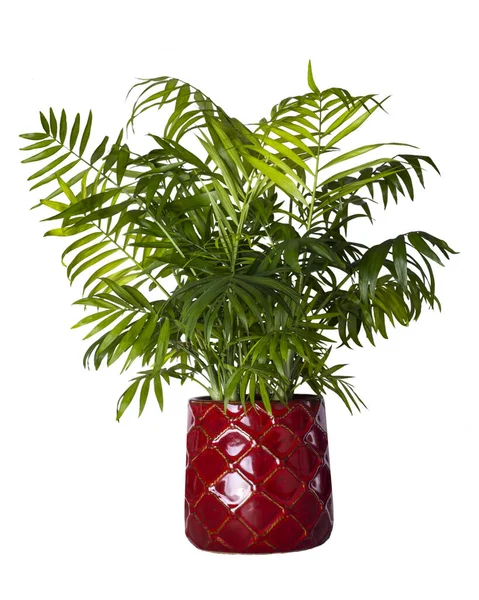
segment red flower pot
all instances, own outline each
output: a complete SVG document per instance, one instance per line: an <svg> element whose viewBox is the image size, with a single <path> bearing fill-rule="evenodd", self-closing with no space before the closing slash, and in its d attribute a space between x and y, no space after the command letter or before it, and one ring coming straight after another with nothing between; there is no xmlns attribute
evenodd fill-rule
<svg viewBox="0 0 479 600"><path fill-rule="evenodd" d="M333 513L327 432L324 399L309 395L297 395L286 406L276 401L272 402L272 416L268 415L262 403L258 401L255 407L247 406L246 414L240 403L229 403L225 414L223 404L204 397L190 399L188 409L185 521L187 538L197 547L203 550L230 553L267 553L297 551L315 547L325 542L332 532Z"/></svg>

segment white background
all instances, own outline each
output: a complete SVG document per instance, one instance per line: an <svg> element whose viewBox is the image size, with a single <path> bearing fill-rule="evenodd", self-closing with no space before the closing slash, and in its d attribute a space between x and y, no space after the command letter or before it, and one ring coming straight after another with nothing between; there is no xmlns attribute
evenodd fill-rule
<svg viewBox="0 0 479 600"><path fill-rule="evenodd" d="M477 279L478 160L477 51L473 2L370 1L218 2L59 2L13 2L3 9L1 122L1 244L0 597L9 600L107 600L173 598L307 598L368 600L478 598L478 504ZM423 229L445 239L461 253L436 271L443 313L427 311L418 322L394 331L374 348L337 351L337 362L346 361L369 410L351 417L336 397L327 398L336 523L331 539L320 548L302 553L255 557L202 553L189 544L183 534L183 482L186 402L199 388L170 386L163 415L152 400L139 421L133 407L119 424L115 422L115 403L129 378L114 369L87 372L80 364L86 347L81 330L69 330L83 313L70 304L81 295L80 285L70 288L60 260L64 241L42 237L46 212L27 210L42 196L27 192L28 168L20 164L18 133L37 129L37 110L66 109L68 114L93 108L95 136L115 135L128 116L125 94L136 78L172 74L199 86L234 116L253 122L284 96L306 92L306 64L311 57L319 87L342 86L354 93L394 94L387 104L388 115L376 115L354 141L408 141L436 159L443 177L428 173L426 191L420 191L414 203L405 200L385 211L377 205L374 225L355 230L360 241L375 242L409 230Z"/></svg>

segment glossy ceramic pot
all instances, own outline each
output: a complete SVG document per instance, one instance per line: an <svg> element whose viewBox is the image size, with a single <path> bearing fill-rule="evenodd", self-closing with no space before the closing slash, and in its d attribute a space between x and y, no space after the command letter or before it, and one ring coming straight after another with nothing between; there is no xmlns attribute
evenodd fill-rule
<svg viewBox="0 0 479 600"><path fill-rule="evenodd" d="M199 549L216 552L245 554L287 552L313 548L325 542L331 534L333 523L333 512L328 444L324 398L308 395L298 395L285 406L279 402L272 402L272 416L268 414L259 400L254 407L247 405L246 413L240 403L230 403L225 413L222 404L205 397L190 399L188 409L185 519L186 537Z"/></svg>

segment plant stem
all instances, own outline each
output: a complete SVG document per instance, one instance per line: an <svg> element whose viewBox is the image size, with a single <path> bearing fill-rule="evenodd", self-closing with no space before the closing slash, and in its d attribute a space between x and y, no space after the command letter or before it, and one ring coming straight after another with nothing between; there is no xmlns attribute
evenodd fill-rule
<svg viewBox="0 0 479 600"><path fill-rule="evenodd" d="M320 96L320 103L318 115L318 145L317 154L316 158L312 192L311 197L311 201L307 225L307 229L306 233L308 233L311 228L312 218L313 220L314 207L316 195L316 191L318 179L319 166L321 149L321 129L322 101ZM301 272L299 280L299 286L298 293L303 294L304 280L303 272Z"/></svg>

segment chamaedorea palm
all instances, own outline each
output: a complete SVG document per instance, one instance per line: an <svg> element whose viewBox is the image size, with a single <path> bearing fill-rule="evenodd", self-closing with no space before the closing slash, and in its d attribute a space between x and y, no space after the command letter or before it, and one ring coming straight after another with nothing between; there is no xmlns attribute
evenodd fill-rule
<svg viewBox="0 0 479 600"><path fill-rule="evenodd" d="M375 95L353 96L339 87L320 91L308 66L309 93L284 99L272 108L270 117L250 127L231 117L198 89L177 79L165 77L140 81L133 89L139 91L128 127L146 110L172 108L162 134L151 134L152 150L136 155L123 140L123 130L110 148L106 136L88 160L85 156L92 123L91 112L82 130L78 114L69 130L66 113L41 115L42 132L21 135L35 143L21 149L35 153L22 162L41 162L56 157L28 179L37 181L31 189L53 183L51 193L39 202L57 213L45 220L60 222L45 235L76 236L62 255L71 282L88 272L79 303L95 310L74 326L94 325L86 338L96 337L84 356L84 365L110 365L123 357L125 370L141 358L142 367L118 402L118 419L137 395L142 413L151 388L163 407L163 381L194 379L217 401L255 401L259 396L267 407L272 398L286 402L302 382L319 395L330 389L339 395L349 409L362 403L339 365L330 365L330 352L336 342L360 344L361 329L372 344L377 333L386 338L388 325L405 324L419 317L423 304L439 307L431 261L441 264L438 252L448 259L453 250L443 241L420 230L403 234L370 248L347 238L348 222L359 217L369 217L374 195L380 195L384 205L405 195L413 199L415 179L424 185L423 172L426 165L438 170L430 157L403 152L405 144L372 144L339 154L337 145L383 106ZM398 146L400 153L363 161L357 157L387 146Z"/></svg>

